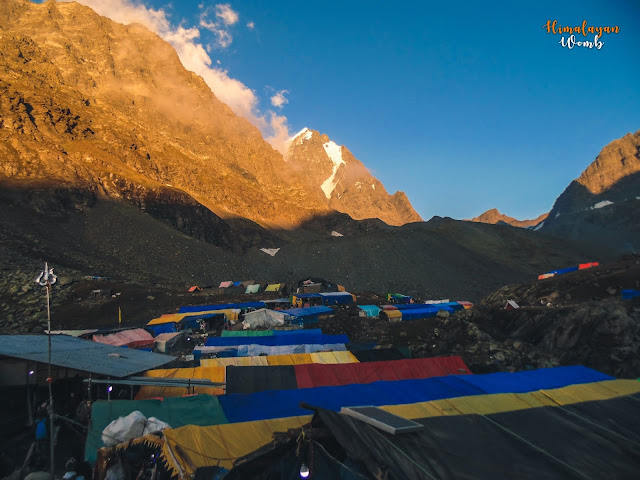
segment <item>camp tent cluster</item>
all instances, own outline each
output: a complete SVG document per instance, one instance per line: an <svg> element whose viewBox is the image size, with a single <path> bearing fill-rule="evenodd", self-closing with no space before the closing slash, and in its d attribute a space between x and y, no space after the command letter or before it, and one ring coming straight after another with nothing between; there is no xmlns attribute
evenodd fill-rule
<svg viewBox="0 0 640 480"><path fill-rule="evenodd" d="M377 317L400 322L453 314L473 306L468 302L438 299L420 303L403 294L388 294L386 305L357 304L355 296L317 278L302 281L293 297L250 302L182 306L179 311L153 318L144 329L71 332L55 336L59 366L90 365L91 354L104 360L92 370L99 385L123 385L132 395L126 399L114 396L93 401L84 458L95 466L98 478L112 478L119 469L135 471L152 453L164 475L183 480L194 478L296 478L302 464L309 467L312 478L476 478L517 477L525 472L536 478L634 478L640 468L640 434L640 380L620 380L580 365L513 372L474 374L459 355L414 359L409 347L352 342L347 334L329 333L321 321L341 310L357 312L366 324ZM0 338L3 354L43 361L42 351L35 357L25 345ZM220 334L207 334L207 328L215 325ZM333 291L305 292L303 286L316 289ZM450 452L465 452L465 461ZM141 352L151 345L157 353ZM180 361L166 354L181 355Z"/></svg>
<svg viewBox="0 0 640 480"><path fill-rule="evenodd" d="M538 280L541 280L554 277L555 276L561 275L569 273L594 267L599 266L599 262L590 262L588 263L584 263L577 266L570 267L562 269L555 270L542 274L538 276Z"/></svg>

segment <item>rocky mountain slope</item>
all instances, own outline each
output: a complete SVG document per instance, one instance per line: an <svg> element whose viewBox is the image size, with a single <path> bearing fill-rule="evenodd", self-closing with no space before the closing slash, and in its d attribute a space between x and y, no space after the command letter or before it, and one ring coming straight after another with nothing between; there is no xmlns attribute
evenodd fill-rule
<svg viewBox="0 0 640 480"><path fill-rule="evenodd" d="M598 156L585 170L578 179L574 180L557 199L548 217L541 226L542 231L567 238L584 239L616 252L629 252L640 251L640 130L634 134L628 134L604 147Z"/></svg>
<svg viewBox="0 0 640 480"><path fill-rule="evenodd" d="M421 218L413 208L404 192L399 192L389 195L380 181L371 175L367 168L358 160L351 153L346 147L338 145L327 136L316 131L305 128L290 140L289 147L285 157L289 168L303 174L319 202L323 202L333 209L347 214L355 219L378 218L390 225L402 225L406 223L421 221Z"/></svg>
<svg viewBox="0 0 640 480"><path fill-rule="evenodd" d="M100 16L80 4L50 2L35 4L25 0L5 0L0 5L0 124L0 174L15 181L40 179L85 190L93 194L123 199L143 208L149 197L190 205L199 203L221 218L243 217L264 225L290 226L330 209L314 199L297 173L288 169L281 155L265 142L256 128L235 114L215 97L201 78L184 69L172 47L140 25L123 26Z"/></svg>
<svg viewBox="0 0 640 480"><path fill-rule="evenodd" d="M529 220L519 220L501 213L498 209L493 208L476 217L472 218L470 221L483 223L494 224L502 223L518 227L534 227L547 218L548 214L542 214L537 218Z"/></svg>

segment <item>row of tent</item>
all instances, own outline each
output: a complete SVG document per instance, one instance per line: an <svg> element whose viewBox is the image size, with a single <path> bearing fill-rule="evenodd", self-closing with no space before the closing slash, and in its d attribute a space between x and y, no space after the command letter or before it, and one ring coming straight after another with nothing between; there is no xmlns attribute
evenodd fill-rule
<svg viewBox="0 0 640 480"><path fill-rule="evenodd" d="M420 418L468 414L486 414L502 411L513 411L530 408L612 398L640 393L640 382L633 380L616 380L609 376L584 367L559 367L514 373L499 373L479 375L451 375L414 380L376 381L366 384L357 384L231 394L222 396L200 395L153 400L94 402L91 427L87 440L86 456L88 461L95 461L103 430L111 421L135 411L162 419L174 428L163 430L162 436L137 440L159 446L160 456L174 474L194 475L196 468L217 465L230 469L235 460L269 443L275 432L301 427L309 422L312 412L300 405L306 404L336 412L347 406L369 405L377 406L403 418ZM174 453L181 451L190 451L188 459Z"/></svg>
<svg viewBox="0 0 640 480"><path fill-rule="evenodd" d="M542 274L538 276L538 280L541 280L568 273L580 270L582 270L594 267L599 266L599 262L591 262L587 263L584 263L577 266L570 267L562 269L555 270Z"/></svg>
<svg viewBox="0 0 640 480"><path fill-rule="evenodd" d="M201 394L216 395L241 393L246 394L269 390L282 390L370 383L378 381L389 381L427 378L455 374L467 374L471 373L459 356L447 357L425 358L359 363L355 355L351 354L352 361L345 363L298 363L294 365L229 366L204 366L188 368L157 369L146 372L145 377L157 378L209 380L214 383L225 384L225 388L214 386L194 386L189 389L167 386L143 386L136 396L136 400L182 396L188 392Z"/></svg>

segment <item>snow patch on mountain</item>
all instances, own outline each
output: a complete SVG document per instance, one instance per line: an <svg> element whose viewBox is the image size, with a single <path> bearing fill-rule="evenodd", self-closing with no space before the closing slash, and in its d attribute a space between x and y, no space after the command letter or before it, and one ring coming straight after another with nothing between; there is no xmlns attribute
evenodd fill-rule
<svg viewBox="0 0 640 480"><path fill-rule="evenodd" d="M327 155L333 164L332 175L322 183L321 187L327 199L330 199L333 191L337 184L335 178L338 170L341 165L345 165L345 161L343 160L341 147L332 141L330 141L323 144L323 147Z"/></svg>
<svg viewBox="0 0 640 480"><path fill-rule="evenodd" d="M609 205L613 205L611 204L615 203L607 200L603 200L603 201L597 203L592 207L590 208L595 209L597 209L602 208Z"/></svg>

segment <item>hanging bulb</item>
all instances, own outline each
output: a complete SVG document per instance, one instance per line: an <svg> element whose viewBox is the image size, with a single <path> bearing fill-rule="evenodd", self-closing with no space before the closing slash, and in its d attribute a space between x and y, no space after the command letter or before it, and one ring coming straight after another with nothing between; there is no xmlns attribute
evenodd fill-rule
<svg viewBox="0 0 640 480"><path fill-rule="evenodd" d="M299 473L301 478L308 478L310 474L310 471L308 467L303 463L300 468L300 469Z"/></svg>
<svg viewBox="0 0 640 480"><path fill-rule="evenodd" d="M113 388L111 385L109 385L107 390L110 394L112 392Z"/></svg>

